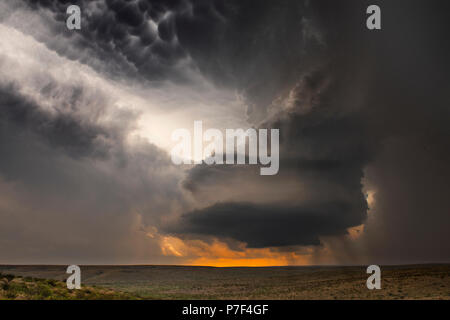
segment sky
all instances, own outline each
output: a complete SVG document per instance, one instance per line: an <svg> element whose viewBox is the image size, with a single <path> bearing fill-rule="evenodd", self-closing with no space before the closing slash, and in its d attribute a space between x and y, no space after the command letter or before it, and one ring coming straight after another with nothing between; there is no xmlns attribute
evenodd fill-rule
<svg viewBox="0 0 450 320"><path fill-rule="evenodd" d="M448 200L450 171L450 80L449 5L446 1L404 0L399 1L265 0L91 0L2 0L0 6L0 264L176 264L224 266L394 264L450 262L450 204ZM277 175L261 176L256 165L176 165L171 161L172 131L181 128L192 130L195 120L203 121L203 128L232 129L280 129L280 167ZM381 9L381 30L366 29L366 7L376 3ZM81 30L68 30L66 8L73 3L81 7Z"/></svg>

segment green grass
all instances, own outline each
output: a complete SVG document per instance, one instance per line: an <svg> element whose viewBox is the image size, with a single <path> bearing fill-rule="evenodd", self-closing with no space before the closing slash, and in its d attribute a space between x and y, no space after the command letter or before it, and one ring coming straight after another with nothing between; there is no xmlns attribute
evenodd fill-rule
<svg viewBox="0 0 450 320"><path fill-rule="evenodd" d="M9 274L6 275L0 274L0 299L13 300L72 300L76 299L85 300L100 300L131 299L135 299L136 297L130 294L102 288L84 287L79 290L68 290L65 282L60 281L53 279L41 279L37 278L16 276Z"/></svg>

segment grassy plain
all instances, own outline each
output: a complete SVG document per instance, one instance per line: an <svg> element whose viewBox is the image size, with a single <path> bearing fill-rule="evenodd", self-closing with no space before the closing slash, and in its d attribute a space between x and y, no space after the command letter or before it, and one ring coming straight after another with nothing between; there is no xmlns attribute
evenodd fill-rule
<svg viewBox="0 0 450 320"><path fill-rule="evenodd" d="M80 266L83 289L90 292L79 293L65 289L65 280L68 276L65 272L67 266L23 266L0 265L0 273L21 276L10 283L19 286L31 279L33 283L41 281L52 288L48 281L56 280L56 293L49 294L48 290L43 289L46 293L42 294L35 288L35 294L11 294L9 298L36 299L122 299L138 298L149 299L446 299L450 299L450 264L431 265L381 266L382 290L368 290L366 286L366 268L361 266L293 267L234 267L226 268L179 266ZM8 297L8 290L2 289L5 283L4 278L0 278L0 299Z"/></svg>

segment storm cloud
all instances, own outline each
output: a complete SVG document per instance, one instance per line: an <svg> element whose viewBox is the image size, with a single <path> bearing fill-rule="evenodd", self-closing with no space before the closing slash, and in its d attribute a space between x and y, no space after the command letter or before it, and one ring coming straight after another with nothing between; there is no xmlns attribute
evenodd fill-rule
<svg viewBox="0 0 450 320"><path fill-rule="evenodd" d="M362 13L368 4L319 1L304 9L305 21L312 21L314 39L307 45L300 41L277 46L278 54L269 55L261 64L256 58L250 66L259 72L253 75L246 68L232 69L234 76L253 84L262 83L256 92L244 86L245 94L260 110L249 110L251 120L254 112L259 113L254 119L263 128L280 128L280 176L269 181L252 174L251 169L235 166L222 169L201 165L191 170L184 183L185 188L207 206L181 216L180 225L187 224L185 231L178 229L179 233L199 233L234 238L254 246L306 245L326 234L320 228L333 228L336 233L345 234L348 228L358 224L366 223L366 233L362 239L342 250L351 250L352 261L365 262L375 259L384 263L439 261L448 259L442 244L448 242L447 230L449 208L440 198L448 188L441 178L449 176L447 167L449 132L446 122L449 117L448 62L444 52L449 52L449 45L444 39L446 5L442 2L429 4L419 1L390 4L379 2L383 9L383 30L374 34L364 28ZM316 200L316 206L307 207L314 212L328 212L325 216L316 213L315 220L303 219L300 207L285 208L290 204L307 202L312 199ZM282 56L291 49L295 52L300 46L305 52L296 55L309 63L296 63ZM375 191L375 200L368 220L363 192ZM258 77L271 70L274 65L286 77L279 83L276 78ZM242 206L229 201L238 194L255 202ZM346 205L322 211L321 204L341 200ZM253 46L239 43L239 57L252 53ZM255 22L254 29L269 24L269 19ZM419 22L433 16L433 24L425 25ZM263 55L270 51L270 37L265 37L267 49ZM282 228L269 228L277 223L283 224ZM435 170L426 169L428 161ZM292 184L292 180L300 181L300 186ZM348 208L356 208L353 217ZM228 190L234 185L240 189L233 191ZM284 66L291 66L289 71L282 71ZM427 219L430 210L433 222ZM433 229L436 237L429 236ZM419 220L428 222L421 226ZM399 166L394 172L392 166ZM253 196L259 192L262 197Z"/></svg>
<svg viewBox="0 0 450 320"><path fill-rule="evenodd" d="M182 233L202 235L211 235L245 242L251 248L255 248L302 245L320 245L320 236L342 235L349 226L359 225L365 214L365 201L360 201L359 207L351 208L345 203L324 203L299 206L271 205L261 205L249 203L218 203L208 208L189 212L183 216L183 224L181 228Z"/></svg>
<svg viewBox="0 0 450 320"><path fill-rule="evenodd" d="M172 263L159 246L157 237L174 236L184 239L219 239L228 243L240 242L251 248L277 247L281 251L308 245L320 249L327 245L337 258L327 263L396 263L449 261L448 234L450 206L445 198L449 191L450 109L448 21L449 4L444 1L288 1L97 0L91 1L8 0L0 4L0 32L5 40L0 45L0 211L0 248L4 262L64 262L73 257L84 263ZM280 172L275 176L259 176L257 165L199 165L189 168L173 166L167 153L168 128L184 126L193 119L230 128L247 127L280 129ZM367 5L378 4L382 10L382 30L371 31L365 27ZM79 4L82 14L82 30L72 31L65 27L67 5ZM339 241L347 241L349 229L364 224L362 235L341 247ZM374 195L372 204L367 201L368 194Z"/></svg>

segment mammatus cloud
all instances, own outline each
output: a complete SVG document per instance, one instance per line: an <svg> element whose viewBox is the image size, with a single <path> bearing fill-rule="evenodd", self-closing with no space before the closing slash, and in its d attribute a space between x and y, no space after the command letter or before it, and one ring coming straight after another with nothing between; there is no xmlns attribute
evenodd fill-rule
<svg viewBox="0 0 450 320"><path fill-rule="evenodd" d="M169 76L171 81L186 79L185 74L189 65L188 57L180 45L177 37L174 23L177 15L190 9L185 1L160 1L156 2L142 1L100 0L90 1L81 0L77 1L23 1L28 4L23 10L33 10L33 14L45 17L44 24L49 26L51 34L35 34L36 38L44 42L48 47L69 58L93 65L99 70L106 72L111 76L122 77L126 75L139 81L146 80L154 80L165 81ZM69 4L75 4L80 6L82 14L82 27L80 31L75 33L64 27L67 18L66 9Z"/></svg>

